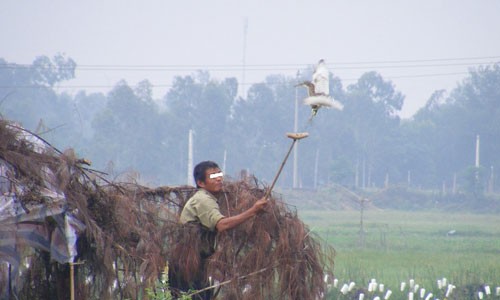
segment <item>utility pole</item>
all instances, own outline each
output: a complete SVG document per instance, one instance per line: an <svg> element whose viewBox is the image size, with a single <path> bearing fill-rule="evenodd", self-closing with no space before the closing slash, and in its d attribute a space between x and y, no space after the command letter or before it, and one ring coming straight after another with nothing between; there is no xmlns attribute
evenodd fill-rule
<svg viewBox="0 0 500 300"><path fill-rule="evenodd" d="M314 172L314 189L317 189L318 183L318 176L319 158L319 148L317 148L316 151L315 163Z"/></svg>
<svg viewBox="0 0 500 300"><path fill-rule="evenodd" d="M364 212L365 202L369 200L365 198L359 198L360 208L360 221L359 240L359 244L363 249L365 246L365 233L363 220L364 216Z"/></svg>
<svg viewBox="0 0 500 300"><path fill-rule="evenodd" d="M455 172L453 178L452 190L452 194L455 195L457 190L457 175Z"/></svg>
<svg viewBox="0 0 500 300"><path fill-rule="evenodd" d="M241 92L241 97L245 99L246 99L246 81L246 58L247 38L248 23L248 19L246 16L244 20L243 33L243 48L242 67L243 65L242 71Z"/></svg>
<svg viewBox="0 0 500 300"><path fill-rule="evenodd" d="M192 173L193 167L193 130L189 128L188 137L188 155L187 174L187 182L186 180L187 185L195 186L194 185L194 181Z"/></svg>
<svg viewBox="0 0 500 300"><path fill-rule="evenodd" d="M226 172L226 167L227 155L227 151L225 148L223 155L223 169L222 167L223 172Z"/></svg>
<svg viewBox="0 0 500 300"><path fill-rule="evenodd" d="M298 188L298 142L295 146L294 150L293 165L293 183L292 187L295 188L293 189ZM295 100L294 121L294 132L298 132L298 89L299 88L295 87ZM297 79L298 81L300 75L300 71L297 71Z"/></svg>
<svg viewBox="0 0 500 300"><path fill-rule="evenodd" d="M365 189L366 187L366 161L364 157L363 156L362 165L362 189Z"/></svg>
<svg viewBox="0 0 500 300"><path fill-rule="evenodd" d="M478 168L479 168L480 162L480 157L479 153L480 149L480 137L478 134L476 137L476 141L475 158L475 167Z"/></svg>
<svg viewBox="0 0 500 300"><path fill-rule="evenodd" d="M479 176L480 158L480 137L478 134L476 137L475 157L475 188L476 190L479 186Z"/></svg>
<svg viewBox="0 0 500 300"><path fill-rule="evenodd" d="M488 190L489 188L489 193L493 193L494 191L494 169L493 165L491 165L490 170L490 175L489 186Z"/></svg>
<svg viewBox="0 0 500 300"><path fill-rule="evenodd" d="M355 169L354 185L357 189L359 186L359 158L356 162Z"/></svg>

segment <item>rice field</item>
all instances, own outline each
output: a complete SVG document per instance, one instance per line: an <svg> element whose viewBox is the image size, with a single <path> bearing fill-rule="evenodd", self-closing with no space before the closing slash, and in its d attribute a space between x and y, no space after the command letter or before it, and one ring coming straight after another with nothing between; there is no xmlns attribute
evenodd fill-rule
<svg viewBox="0 0 500 300"><path fill-rule="evenodd" d="M478 214L431 212L416 212L385 210L368 210L364 212L362 227L360 211L332 211L304 210L298 214L311 230L336 249L335 270L334 278L326 278L329 285L328 299L500 299L500 216L491 214Z"/></svg>

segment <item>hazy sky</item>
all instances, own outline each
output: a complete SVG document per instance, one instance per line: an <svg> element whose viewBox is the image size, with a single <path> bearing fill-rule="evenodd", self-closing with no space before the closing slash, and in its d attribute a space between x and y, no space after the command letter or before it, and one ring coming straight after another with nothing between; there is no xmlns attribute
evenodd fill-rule
<svg viewBox="0 0 500 300"><path fill-rule="evenodd" d="M237 77L239 81L243 80L243 61L246 65L245 80L246 85L260 81L267 75L276 74L295 75L298 69L314 64L321 58L326 59L331 72L340 78L345 86L354 83L362 73L374 70L393 83L406 97L401 115L407 118L423 106L433 91L440 89L452 90L467 74L469 68L500 61L500 0L445 0L313 1L276 0L232 1L207 0L157 1L92 0L80 1L54 0L0 0L0 57L12 63L29 64L39 55L53 56L61 52L75 60L78 66L75 80L62 83L60 87L72 92L83 89L90 91L107 91L123 78L131 85L147 78L154 86L155 98L163 97L172 81L172 76L193 74L196 69L208 69L213 78Z"/></svg>

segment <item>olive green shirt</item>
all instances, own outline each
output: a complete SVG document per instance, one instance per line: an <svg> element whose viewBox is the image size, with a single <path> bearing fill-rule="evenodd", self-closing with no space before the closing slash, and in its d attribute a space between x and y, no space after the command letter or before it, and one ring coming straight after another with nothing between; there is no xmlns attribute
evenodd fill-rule
<svg viewBox="0 0 500 300"><path fill-rule="evenodd" d="M225 217L221 213L217 200L211 193L201 188L187 201L181 213L180 218L180 222L183 224L190 222L198 222L211 231L215 231L216 225L218 221Z"/></svg>

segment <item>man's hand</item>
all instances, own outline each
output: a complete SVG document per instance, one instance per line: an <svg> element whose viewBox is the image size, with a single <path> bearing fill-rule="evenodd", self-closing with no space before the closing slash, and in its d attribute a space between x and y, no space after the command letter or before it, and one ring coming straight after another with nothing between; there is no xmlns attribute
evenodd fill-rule
<svg viewBox="0 0 500 300"><path fill-rule="evenodd" d="M258 213L264 211L267 206L269 202L265 197L264 197L255 202L252 208L254 209L256 213Z"/></svg>
<svg viewBox="0 0 500 300"><path fill-rule="evenodd" d="M237 215L229 217L225 217L219 220L216 225L217 232L222 232L235 227L256 215L264 211L267 206L269 201L265 197L258 200L247 210Z"/></svg>

